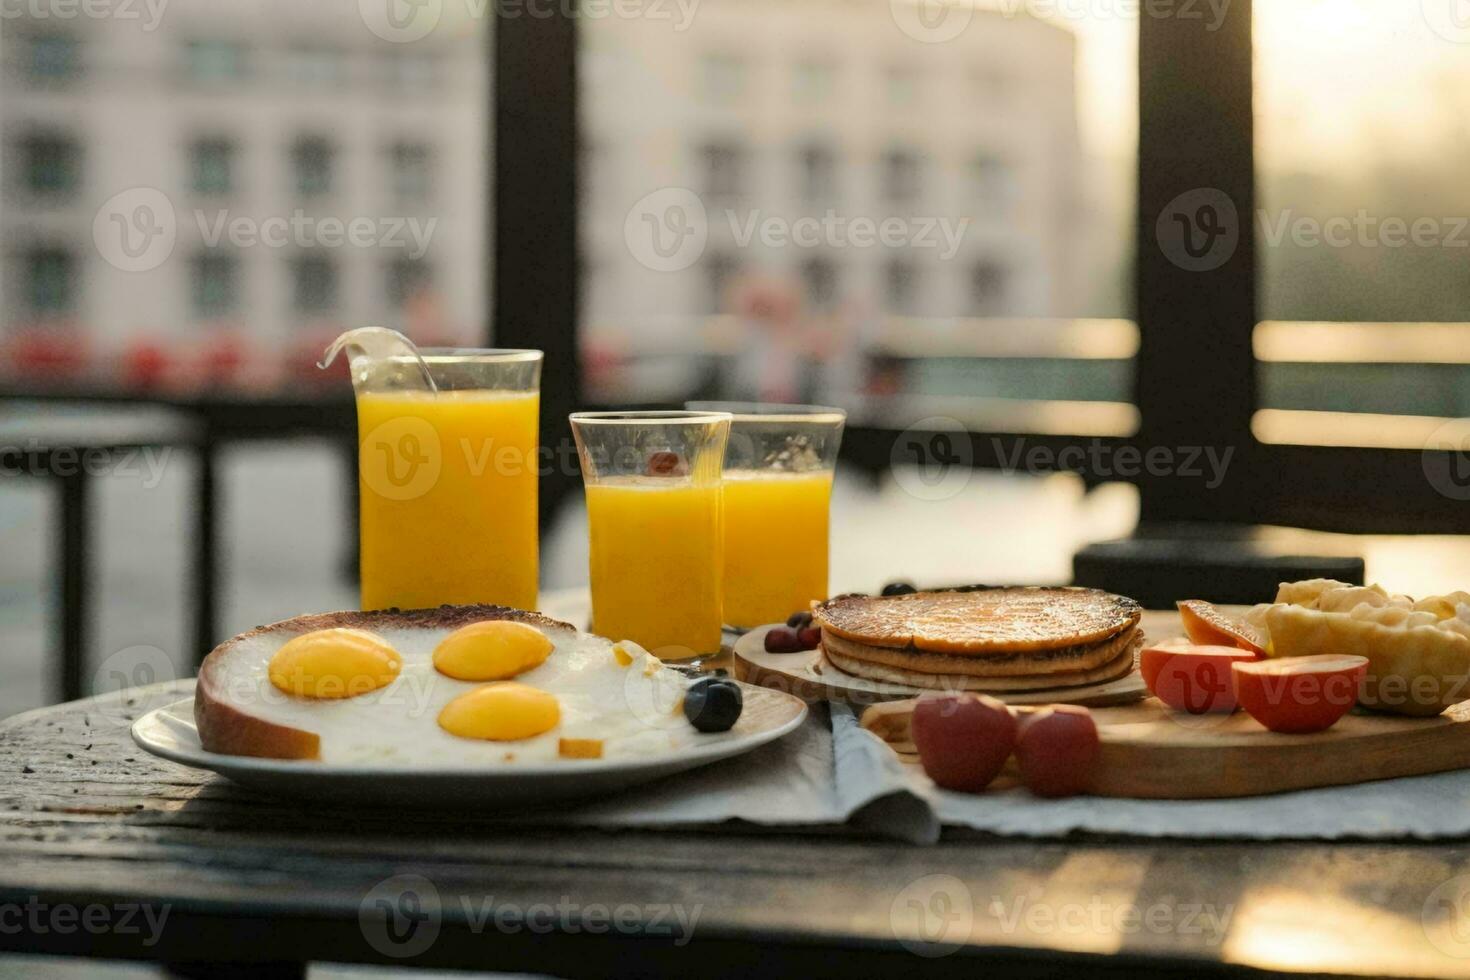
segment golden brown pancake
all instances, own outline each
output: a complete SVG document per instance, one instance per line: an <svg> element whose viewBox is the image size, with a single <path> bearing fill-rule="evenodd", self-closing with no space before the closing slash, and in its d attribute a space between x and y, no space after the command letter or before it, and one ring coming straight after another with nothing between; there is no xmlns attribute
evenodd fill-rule
<svg viewBox="0 0 1470 980"><path fill-rule="evenodd" d="M825 601L813 610L814 619L826 632L870 646L927 650L961 656L983 656L1076 647L1102 642L1138 625L1143 610L1134 600L1092 589L1027 587L1019 588L971 587L887 597L847 595Z"/></svg>
<svg viewBox="0 0 1470 980"><path fill-rule="evenodd" d="M829 667L851 675L871 680L902 684L918 688L950 691L965 690L1000 693L1014 693L1067 688L1104 683L1126 676L1134 669L1138 652L1143 646L1142 631L1134 631L1130 641L1112 660L1092 669L1061 672L1043 675L1000 677L918 671L902 660L907 654L901 651L891 651L895 659L887 662L869 661L849 657L838 651L835 643L824 645L823 654ZM959 662L959 658L952 658L947 667ZM936 655L915 654L919 657Z"/></svg>

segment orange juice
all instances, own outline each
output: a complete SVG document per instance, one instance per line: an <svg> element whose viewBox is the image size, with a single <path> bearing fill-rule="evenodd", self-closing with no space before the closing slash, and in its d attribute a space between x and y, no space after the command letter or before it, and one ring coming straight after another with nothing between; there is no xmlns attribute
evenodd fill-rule
<svg viewBox="0 0 1470 980"><path fill-rule="evenodd" d="M365 392L358 395L361 562L361 601L363 609L432 607L442 604L492 603L534 610L538 592L537 454L539 405L538 393L469 390L433 392Z"/></svg>
<svg viewBox="0 0 1470 980"><path fill-rule="evenodd" d="M628 639L669 660L719 651L721 644L721 494L719 484L699 484L671 479L627 477L613 478L586 487L590 540L590 572L593 606L593 633L615 640Z"/></svg>
<svg viewBox="0 0 1470 980"><path fill-rule="evenodd" d="M793 611L806 609L811 600L827 598L829 511L832 476L830 472L797 473L773 471L727 470L724 475L725 561L723 603L725 622L743 629L786 620Z"/></svg>

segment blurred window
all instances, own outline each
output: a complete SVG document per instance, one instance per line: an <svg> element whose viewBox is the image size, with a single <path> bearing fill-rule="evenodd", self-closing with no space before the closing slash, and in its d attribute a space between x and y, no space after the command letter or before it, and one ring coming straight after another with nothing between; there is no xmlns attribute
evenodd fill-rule
<svg viewBox="0 0 1470 980"><path fill-rule="evenodd" d="M982 153L973 160L971 171L975 198L980 202L996 208L1003 208L1012 202L1015 192L1015 182L1010 169L1004 160L994 155Z"/></svg>
<svg viewBox="0 0 1470 980"><path fill-rule="evenodd" d="M328 87L340 84L343 79L343 56L340 51L326 46L313 44L292 46L288 52L288 74L292 82L305 86Z"/></svg>
<svg viewBox="0 0 1470 980"><path fill-rule="evenodd" d="M732 101L742 95L746 85L746 65L743 59L733 55L723 53L707 54L701 61L702 86L706 98L714 102L725 102Z"/></svg>
<svg viewBox="0 0 1470 980"><path fill-rule="evenodd" d="M413 299L432 284L431 268L423 260L404 257L396 257L388 264L387 287L387 298L390 308L402 309Z"/></svg>
<svg viewBox="0 0 1470 980"><path fill-rule="evenodd" d="M186 71L194 82L209 83L237 80L246 74L246 50L243 43L224 39L194 39L185 44Z"/></svg>
<svg viewBox="0 0 1470 980"><path fill-rule="evenodd" d="M1007 276L1004 268L993 261L986 260L976 263L972 268L970 274L970 302L972 316L997 316L1006 311Z"/></svg>
<svg viewBox="0 0 1470 980"><path fill-rule="evenodd" d="M891 66L884 71L885 96L890 106L899 107L906 107L914 105L918 98L918 71L911 66Z"/></svg>
<svg viewBox="0 0 1470 980"><path fill-rule="evenodd" d="M292 149L291 157L295 186L298 194L308 197L328 194L332 191L334 155L334 148L326 138L314 136L306 136L297 140Z"/></svg>
<svg viewBox="0 0 1470 980"><path fill-rule="evenodd" d="M834 85L835 67L830 62L819 60L802 60L797 63L794 73L794 88L796 97L800 101L810 103L822 103L831 97Z"/></svg>
<svg viewBox="0 0 1470 980"><path fill-rule="evenodd" d="M817 257L802 262L801 273L809 306L816 311L829 311L833 306L837 298L838 286L838 272L833 262L825 258Z"/></svg>
<svg viewBox="0 0 1470 980"><path fill-rule="evenodd" d="M333 260L320 256L301 256L294 259L291 264L293 287L293 307L297 313L312 314L329 312L335 309L338 303L338 270Z"/></svg>
<svg viewBox="0 0 1470 980"><path fill-rule="evenodd" d="M918 196L920 188L920 161L916 153L906 149L895 149L886 153L883 159L883 195L889 202L902 203L910 201Z"/></svg>
<svg viewBox="0 0 1470 980"><path fill-rule="evenodd" d="M739 272L739 262L732 256L721 251L705 255L704 264L707 301L707 310L712 313L718 312L726 306L732 285Z"/></svg>
<svg viewBox="0 0 1470 980"><path fill-rule="evenodd" d="M234 256L209 252L194 256L191 266L191 292L192 304L195 315L201 318L212 318L236 312L239 305L239 260Z"/></svg>
<svg viewBox="0 0 1470 980"><path fill-rule="evenodd" d="M829 146L812 144L803 147L799 150L801 195L805 200L819 202L830 200L836 196L836 156Z"/></svg>
<svg viewBox="0 0 1470 980"><path fill-rule="evenodd" d="M81 74L80 44L76 38L60 34L45 34L30 37L26 72L33 83L52 84L73 79Z"/></svg>
<svg viewBox="0 0 1470 980"><path fill-rule="evenodd" d="M26 136L21 143L22 166L25 188L33 194L50 196L70 194L76 191L80 183L81 165L81 149L73 137L50 133L39 133Z"/></svg>
<svg viewBox="0 0 1470 980"><path fill-rule="evenodd" d="M407 95L422 93L435 87L438 77L436 63L431 57L415 51L407 50L395 50L388 54L385 64L389 87L397 93ZM411 47L406 45L399 47Z"/></svg>
<svg viewBox="0 0 1470 980"><path fill-rule="evenodd" d="M914 314L917 289L918 270L912 262L900 258L888 262L885 268L885 307L888 312L907 315Z"/></svg>
<svg viewBox="0 0 1470 980"><path fill-rule="evenodd" d="M704 190L709 197L727 199L740 197L743 189L744 150L734 143L713 143L703 147L702 154L704 165Z"/></svg>
<svg viewBox="0 0 1470 980"><path fill-rule="evenodd" d="M24 255L28 311L33 315L44 316L71 313L76 306L75 287L76 260L74 255L64 249L52 247L33 248Z"/></svg>
<svg viewBox="0 0 1470 980"><path fill-rule="evenodd" d="M393 144L389 151L393 192L399 201L420 201L427 198L432 182L432 156L430 148L423 143L403 141Z"/></svg>
<svg viewBox="0 0 1470 980"><path fill-rule="evenodd" d="M218 138L198 139L191 147L192 186L196 193L207 195L223 195L233 191L233 163L235 152L234 146L229 140Z"/></svg>

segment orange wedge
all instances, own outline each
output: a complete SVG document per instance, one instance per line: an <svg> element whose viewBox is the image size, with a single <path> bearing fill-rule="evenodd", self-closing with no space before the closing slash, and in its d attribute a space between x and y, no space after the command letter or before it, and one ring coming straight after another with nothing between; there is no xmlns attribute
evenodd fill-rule
<svg viewBox="0 0 1470 980"><path fill-rule="evenodd" d="M1230 618L1209 602L1202 600L1184 600L1177 603L1184 629L1190 640L1199 645L1230 646L1251 651L1258 657L1268 656L1264 637L1251 625Z"/></svg>

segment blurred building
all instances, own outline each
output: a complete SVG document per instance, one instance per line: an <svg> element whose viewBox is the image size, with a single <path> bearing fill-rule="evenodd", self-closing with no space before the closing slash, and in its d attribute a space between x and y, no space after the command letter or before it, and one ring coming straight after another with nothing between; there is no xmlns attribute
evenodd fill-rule
<svg viewBox="0 0 1470 980"><path fill-rule="evenodd" d="M156 25L143 19L11 16L4 23L0 133L3 137L2 320L11 333L31 327L74 329L102 352L134 338L195 339L212 330L229 331L262 348L347 324L418 322L428 332L477 337L484 328L487 76L481 25L442 31L411 43L389 43L368 30L354 2L192 0L165 5ZM171 220L177 236L166 257L129 258Z"/></svg>

